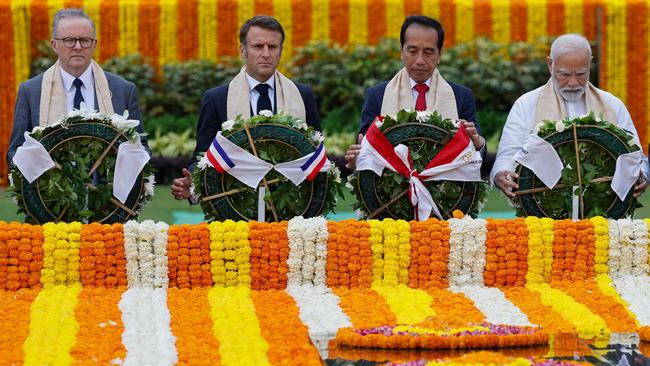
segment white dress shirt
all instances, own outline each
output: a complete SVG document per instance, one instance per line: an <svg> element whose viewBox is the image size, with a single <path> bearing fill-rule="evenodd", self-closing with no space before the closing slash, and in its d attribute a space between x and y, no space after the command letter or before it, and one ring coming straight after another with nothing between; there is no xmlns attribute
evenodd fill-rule
<svg viewBox="0 0 650 366"><path fill-rule="evenodd" d="M81 91L84 103L92 110L95 110L95 101L94 78L92 71L92 67L89 65L87 69L78 78L83 82L83 86L81 86ZM68 73L62 68L60 68L64 89L66 96L66 106L67 112L73 111L74 100L74 96L76 92L76 88L73 84L75 77Z"/></svg>
<svg viewBox="0 0 650 366"><path fill-rule="evenodd" d="M259 84L268 84L270 87L268 93L270 99L271 105L273 110L275 110L275 93L274 86L275 88L274 78L273 74L267 81L263 82L258 81L248 74L246 73L247 80L249 85L249 94L252 111L253 116L258 114L257 108L257 104L260 96L260 93L254 88Z"/></svg>
<svg viewBox="0 0 650 366"><path fill-rule="evenodd" d="M418 83L411 78L409 77L410 84L411 86L411 90L414 102L413 107L414 110L415 108L415 104L417 100L419 93L415 88L415 86L420 83ZM425 101L426 101L429 95L432 78L430 76L423 84L428 85L429 89L425 94ZM427 106L427 110L431 110L430 109L431 106Z"/></svg>
<svg viewBox="0 0 650 366"><path fill-rule="evenodd" d="M533 130L536 123L534 119L538 98L543 86L525 94L518 98L511 110L504 126L495 162L490 174L490 179L492 184L497 173L504 170L514 170L514 161L513 157L522 147L528 136ZM633 142L641 147L636 129L629 113L622 101L610 93L599 89L605 101L615 111L618 126L632 133L634 137ZM587 114L584 96L580 101L570 102L564 102L570 118L578 117ZM645 176L650 177L648 170L648 158L644 155L642 169Z"/></svg>

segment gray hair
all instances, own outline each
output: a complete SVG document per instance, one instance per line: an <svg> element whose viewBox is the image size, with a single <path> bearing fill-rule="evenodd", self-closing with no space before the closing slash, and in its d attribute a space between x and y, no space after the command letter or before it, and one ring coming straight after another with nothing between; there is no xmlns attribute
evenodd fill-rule
<svg viewBox="0 0 650 366"><path fill-rule="evenodd" d="M65 8L58 11L55 15L53 19L52 30L52 37L56 39L56 31L61 20L66 19L77 18L81 18L85 19L89 21L93 32L93 36L97 35L95 25L91 18L85 13L83 9L79 8Z"/></svg>
<svg viewBox="0 0 650 366"><path fill-rule="evenodd" d="M550 53L550 57L554 62L557 57L563 54L577 50L583 49L587 51L590 59L592 54L591 51L591 47L588 40L581 35L577 34L564 34L555 39L551 46Z"/></svg>

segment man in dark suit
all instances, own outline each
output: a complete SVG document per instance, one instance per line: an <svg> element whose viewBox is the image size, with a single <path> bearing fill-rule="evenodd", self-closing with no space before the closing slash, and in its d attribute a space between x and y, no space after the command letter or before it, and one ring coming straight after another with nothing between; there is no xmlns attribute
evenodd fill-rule
<svg viewBox="0 0 650 366"><path fill-rule="evenodd" d="M91 59L97 44L94 22L80 9L69 8L58 11L53 20L51 46L58 56L57 62L51 68L20 85L15 108L13 128L6 160L11 164L17 148L24 143L24 132L31 131L37 126L44 127L56 121L74 108L79 109L82 101L91 109L110 114L115 113L121 114L128 109L130 119L141 119L138 104L136 85L102 69ZM145 132L141 121L137 129L141 133Z"/></svg>
<svg viewBox="0 0 650 366"><path fill-rule="evenodd" d="M316 129L320 131L320 119L314 97L309 87L292 81L277 71L281 56L284 37L284 31L281 25L275 18L268 16L257 16L245 22L240 29L240 53L246 64L241 71L231 82L209 90L203 95L197 127L197 142L190 165L191 170L197 162L197 156L208 149L218 131L220 131L223 122L235 119L237 115L248 118L265 110L275 114L280 111L297 117ZM177 200L190 198L191 177L189 169L183 169L184 177L173 180L172 193Z"/></svg>
<svg viewBox="0 0 650 366"><path fill-rule="evenodd" d="M439 63L444 41L444 30L438 21L425 16L418 15L407 17L402 26L400 35L401 49L401 56L404 66L392 80L383 82L368 89L362 111L360 131L357 144L351 146L345 156L348 167L354 168L363 137L373 120L380 115L394 114L401 109L437 111L447 118L458 120L464 125L476 149L485 155L485 140L480 134L480 129L475 117L475 99L470 89L458 84L446 81L440 75L436 67Z"/></svg>

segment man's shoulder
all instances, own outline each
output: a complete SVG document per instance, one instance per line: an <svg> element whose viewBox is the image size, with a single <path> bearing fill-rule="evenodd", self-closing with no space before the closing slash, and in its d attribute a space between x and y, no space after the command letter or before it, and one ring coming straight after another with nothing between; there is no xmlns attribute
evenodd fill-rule
<svg viewBox="0 0 650 366"><path fill-rule="evenodd" d="M311 87L309 85L298 82L292 79L290 79L296 86L301 94L308 94L312 93Z"/></svg>
<svg viewBox="0 0 650 366"><path fill-rule="evenodd" d="M473 95L473 94L472 90L468 87L464 85L460 84L447 80L447 82L451 87L455 95Z"/></svg>
<svg viewBox="0 0 650 366"><path fill-rule="evenodd" d="M516 99L515 104L514 102L515 105L520 104L524 104L535 103L539 97L541 91L544 87L544 85L542 85L542 86L527 92Z"/></svg>
<svg viewBox="0 0 650 366"><path fill-rule="evenodd" d="M111 72L105 71L104 70L104 74L107 80L111 85L123 87L131 87L131 86L135 87L135 83L132 82L118 75Z"/></svg>
<svg viewBox="0 0 650 366"><path fill-rule="evenodd" d="M389 82L389 80L385 80L368 88L367 91L368 94L374 94L379 93L383 95L384 92Z"/></svg>
<svg viewBox="0 0 650 366"><path fill-rule="evenodd" d="M32 90L37 89L40 91L44 74L42 73L41 73L21 83L20 87L26 90Z"/></svg>
<svg viewBox="0 0 650 366"><path fill-rule="evenodd" d="M229 84L229 82L207 90L204 94L204 98L212 99L215 98L217 99L226 98L228 94Z"/></svg>

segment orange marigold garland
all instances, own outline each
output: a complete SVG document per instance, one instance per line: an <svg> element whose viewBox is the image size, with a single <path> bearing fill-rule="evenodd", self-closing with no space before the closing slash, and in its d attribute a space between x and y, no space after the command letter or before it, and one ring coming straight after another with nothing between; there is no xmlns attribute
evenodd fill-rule
<svg viewBox="0 0 650 366"><path fill-rule="evenodd" d="M576 333L575 327L568 322L558 313L550 307L543 304L539 293L530 290L524 287L510 287L501 289L508 299L525 313L531 322L542 326L544 330L551 334L560 333Z"/></svg>
<svg viewBox="0 0 650 366"><path fill-rule="evenodd" d="M82 225L80 251L80 277L81 281L84 286L115 287L127 285L126 268L126 260L124 248L123 228L123 224L112 224L112 225L96 223L92 223L87 225Z"/></svg>
<svg viewBox="0 0 650 366"><path fill-rule="evenodd" d="M639 328L639 335L642 341L649 342L650 342L650 326L644 326Z"/></svg>
<svg viewBox="0 0 650 366"><path fill-rule="evenodd" d="M485 317L472 301L461 293L452 292L447 289L430 288L425 291L433 297L432 307L435 311L439 320L451 326L457 327L471 323L480 323L485 321Z"/></svg>
<svg viewBox="0 0 650 366"><path fill-rule="evenodd" d="M261 335L269 345L268 358L271 364L289 363L299 365L322 365L318 351L311 343L307 327L300 321L298 308L292 297L283 290L273 290L251 291L251 297L254 303L261 330Z"/></svg>
<svg viewBox="0 0 650 366"><path fill-rule="evenodd" d="M287 221L281 221L283 222L271 223L249 222L249 237L251 249L250 259L251 267L251 285L253 290L272 289L284 289L287 284L287 275L288 271L287 260L289 252L287 233Z"/></svg>
<svg viewBox="0 0 650 366"><path fill-rule="evenodd" d="M197 225L170 225L169 230L167 248L169 275L169 286L182 288L203 287L208 287L213 285L211 269L210 244L210 233L206 223L202 223Z"/></svg>
<svg viewBox="0 0 650 366"><path fill-rule="evenodd" d="M0 290L0 311L3 315L0 321L0 329L4 329L5 331L0 332L0 358L3 364L12 365L18 365L23 364L25 355L22 346L29 334L30 329L31 309L31 305L38 294L41 288L33 288L19 289L15 291L10 291Z"/></svg>
<svg viewBox="0 0 650 366"><path fill-rule="evenodd" d="M350 219L340 222L332 221L328 222L328 229L329 233L327 249L328 250L326 266L327 276L327 285L330 287L361 287L366 288L370 287L372 280L372 274L371 270L372 262L372 253L369 241L369 226L367 221L358 221Z"/></svg>
<svg viewBox="0 0 650 366"><path fill-rule="evenodd" d="M364 288L345 288L341 287L333 289L334 293L341 299L339 305L348 316L354 328L362 328L377 327L383 325L389 325L397 323L394 315L383 297L378 294L373 290Z"/></svg>
<svg viewBox="0 0 650 366"><path fill-rule="evenodd" d="M449 255L449 239L451 231L447 221L439 220L432 218L425 221L410 221L411 235L411 260L409 270L409 275L408 286L415 288L427 288L431 287L444 288L448 287L448 281L447 277L448 269L447 267Z"/></svg>
<svg viewBox="0 0 650 366"><path fill-rule="evenodd" d="M486 263L484 273L484 281L486 286L521 286L525 284L525 278L528 267L527 263L528 249L528 230L524 219L519 218L511 220L503 220L487 219L486 256Z"/></svg>
<svg viewBox="0 0 650 366"><path fill-rule="evenodd" d="M588 281L561 281L553 282L553 287L563 291L580 303L586 306L595 314L601 317L605 322L610 330L614 332L633 332L637 331L638 325L635 319L631 316L629 312L623 305L601 291L593 279Z"/></svg>
<svg viewBox="0 0 650 366"><path fill-rule="evenodd" d="M76 336L76 341L70 353L75 361L85 361L92 360L97 364L110 364L114 360L124 360L126 356L126 350L122 342L122 335L124 328L121 318L121 313L118 304L126 287L111 288L99 287L84 287L78 297L78 303L75 309L75 317L80 326Z"/></svg>
<svg viewBox="0 0 650 366"><path fill-rule="evenodd" d="M36 286L40 284L41 269L43 268L43 232L41 226L37 225L23 224L16 222L7 223L0 220L0 289L15 290L22 288L27 288Z"/></svg>
<svg viewBox="0 0 650 366"><path fill-rule="evenodd" d="M187 289L169 288L167 294L167 301L171 317L170 325L172 332L176 337L176 348L178 355L178 365L221 365L221 360L218 341L215 337L212 329L213 323L210 314L211 309L208 300L208 287Z"/></svg>
<svg viewBox="0 0 650 366"><path fill-rule="evenodd" d="M574 222L570 220L556 220L554 224L553 259L551 277L551 281L565 280L570 281L592 279L595 274L595 235L593 225L590 220L582 220Z"/></svg>

